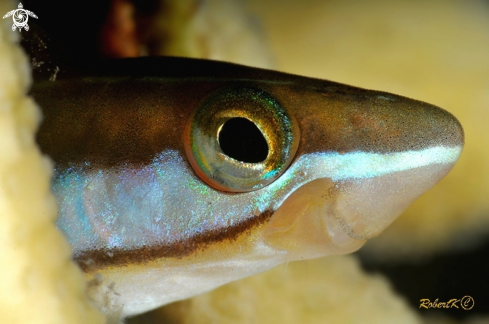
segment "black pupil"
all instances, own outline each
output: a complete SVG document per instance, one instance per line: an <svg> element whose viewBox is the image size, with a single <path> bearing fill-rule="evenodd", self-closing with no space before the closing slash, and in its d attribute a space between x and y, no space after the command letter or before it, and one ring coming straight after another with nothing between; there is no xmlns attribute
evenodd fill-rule
<svg viewBox="0 0 489 324"><path fill-rule="evenodd" d="M219 143L222 150L226 155L236 160L249 163L256 163L264 161L268 155L268 145L263 135L254 123L245 118L239 118L232 118L225 122L219 134Z"/></svg>

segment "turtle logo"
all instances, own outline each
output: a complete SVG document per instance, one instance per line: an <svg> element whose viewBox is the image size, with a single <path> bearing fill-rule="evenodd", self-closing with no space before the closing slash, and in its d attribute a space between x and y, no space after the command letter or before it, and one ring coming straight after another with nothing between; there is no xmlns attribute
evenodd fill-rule
<svg viewBox="0 0 489 324"><path fill-rule="evenodd" d="M4 14L3 19L13 16L13 21L12 30L15 31L17 27L18 28L20 32L23 27L27 32L29 30L29 26L27 24L28 20L28 16L30 16L37 19L38 18L33 12L23 9L23 5L19 2L18 9L10 11L5 16Z"/></svg>

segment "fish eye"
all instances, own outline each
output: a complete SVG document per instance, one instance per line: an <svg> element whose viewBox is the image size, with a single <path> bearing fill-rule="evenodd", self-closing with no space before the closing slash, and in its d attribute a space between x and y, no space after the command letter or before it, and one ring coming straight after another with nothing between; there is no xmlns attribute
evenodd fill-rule
<svg viewBox="0 0 489 324"><path fill-rule="evenodd" d="M202 101L188 121L184 136L186 152L191 165L199 177L205 182L216 189L231 192L245 192L260 189L275 181L286 169L294 157L299 141L299 127L293 118L275 98L264 90L243 86L221 89L210 95Z"/></svg>

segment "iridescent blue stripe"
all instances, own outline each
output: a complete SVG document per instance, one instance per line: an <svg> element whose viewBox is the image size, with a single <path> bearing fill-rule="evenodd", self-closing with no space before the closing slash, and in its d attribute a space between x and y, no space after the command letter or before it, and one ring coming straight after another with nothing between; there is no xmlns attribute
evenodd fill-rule
<svg viewBox="0 0 489 324"><path fill-rule="evenodd" d="M199 233L228 227L267 210L275 210L296 189L306 183L319 178L330 178L335 181L370 178L433 164L453 164L461 153L461 147L444 147L440 146L422 150L385 154L358 152L343 154L332 152L307 154L302 156L275 182L260 190L237 194L228 194L212 189L195 176L184 159L177 151L169 150L162 153L148 166L138 170L129 169L88 171L85 167L71 168L58 174L52 185L60 206L60 211L57 225L65 233L76 251L104 248L135 248L158 243L170 243L191 237Z"/></svg>

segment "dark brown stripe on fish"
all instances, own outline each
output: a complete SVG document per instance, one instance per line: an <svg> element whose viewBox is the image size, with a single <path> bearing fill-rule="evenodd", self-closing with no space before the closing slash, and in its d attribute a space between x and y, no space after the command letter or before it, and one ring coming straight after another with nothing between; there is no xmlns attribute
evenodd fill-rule
<svg viewBox="0 0 489 324"><path fill-rule="evenodd" d="M130 250L122 249L106 249L87 251L75 254L75 260L85 272L89 272L109 266L122 266L132 264L140 264L152 261L161 258L182 258L199 251L203 251L212 244L228 240L230 244L242 235L247 235L253 229L269 221L274 211L265 211L259 215L251 217L233 226L222 229L218 229L199 234L189 239L175 242L171 244L165 244L142 247Z"/></svg>

